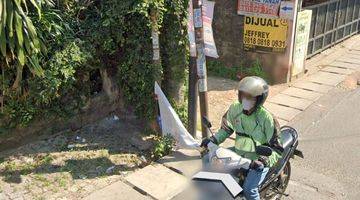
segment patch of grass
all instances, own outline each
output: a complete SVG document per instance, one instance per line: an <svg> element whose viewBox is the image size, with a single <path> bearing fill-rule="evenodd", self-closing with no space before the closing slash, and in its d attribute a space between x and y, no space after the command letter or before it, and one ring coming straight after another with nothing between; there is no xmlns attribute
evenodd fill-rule
<svg viewBox="0 0 360 200"><path fill-rule="evenodd" d="M207 66L208 74L214 76L226 78L233 80L238 80L237 75L243 71L243 67L241 66L232 66L230 67L226 66L221 62L217 60L210 60L208 61L207 62Z"/></svg>
<svg viewBox="0 0 360 200"><path fill-rule="evenodd" d="M56 177L55 180L58 184L60 187L65 188L66 188L67 184L67 179L65 175L63 174L61 175Z"/></svg>
<svg viewBox="0 0 360 200"><path fill-rule="evenodd" d="M12 171L10 172L17 170L18 167L15 162L11 161L6 162L4 163L4 167L5 171L10 171L8 172Z"/></svg>
<svg viewBox="0 0 360 200"><path fill-rule="evenodd" d="M253 76L257 76L262 78L266 80L268 79L268 75L264 72L260 62L259 60L255 60L257 61L253 62L251 66L247 68L246 67L245 74L247 74Z"/></svg>
<svg viewBox="0 0 360 200"><path fill-rule="evenodd" d="M40 160L40 162L42 165L51 164L52 160L53 162L53 157L49 154L48 154Z"/></svg>
<svg viewBox="0 0 360 200"><path fill-rule="evenodd" d="M267 80L268 78L267 74L263 71L263 69L259 60L254 61L251 65L247 66L226 66L221 62L217 60L209 60L207 63L208 71L209 75L226 78L233 80L239 80L239 75L244 76L257 76Z"/></svg>
<svg viewBox="0 0 360 200"><path fill-rule="evenodd" d="M51 181L50 181L45 177L44 176L39 174L35 174L33 177L34 179L40 182L41 182L43 187L49 187L51 185Z"/></svg>

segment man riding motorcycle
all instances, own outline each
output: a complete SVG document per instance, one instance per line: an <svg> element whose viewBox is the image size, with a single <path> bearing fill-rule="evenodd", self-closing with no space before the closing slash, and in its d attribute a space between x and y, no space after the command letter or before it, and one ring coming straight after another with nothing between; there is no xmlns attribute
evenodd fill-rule
<svg viewBox="0 0 360 200"><path fill-rule="evenodd" d="M268 157L258 155L255 151L255 147L261 145L268 145L273 138L274 134L274 120L271 114L263 106L264 103L268 95L269 88L266 82L261 77L249 76L251 77L246 77L239 82L238 91L238 100L231 105L226 113L224 114L220 130L212 137L204 139L201 144L202 147L207 147L210 141L216 144L221 144L227 138L235 132L236 136L234 148L234 151L241 156L252 160L251 164L243 185L244 196L249 200L260 200L260 197L258 187L266 176L269 170L278 160L281 156L275 151Z"/></svg>

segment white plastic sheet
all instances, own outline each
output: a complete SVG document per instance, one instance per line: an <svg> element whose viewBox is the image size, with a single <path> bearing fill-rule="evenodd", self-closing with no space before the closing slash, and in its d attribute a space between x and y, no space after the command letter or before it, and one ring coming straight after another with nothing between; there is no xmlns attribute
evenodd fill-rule
<svg viewBox="0 0 360 200"><path fill-rule="evenodd" d="M220 147L211 142L208 144L209 154L209 162L212 167L217 169L226 171L236 169L242 168L245 169L249 169L249 167L252 161L249 159L242 157L236 153L231 150L226 148Z"/></svg>
<svg viewBox="0 0 360 200"><path fill-rule="evenodd" d="M200 149L199 144L188 132L182 123L179 117L170 104L157 82L155 82L155 93L157 96L158 101L160 110L161 122L162 134L165 135L169 134L172 135L176 142L176 146L180 148L189 149Z"/></svg>

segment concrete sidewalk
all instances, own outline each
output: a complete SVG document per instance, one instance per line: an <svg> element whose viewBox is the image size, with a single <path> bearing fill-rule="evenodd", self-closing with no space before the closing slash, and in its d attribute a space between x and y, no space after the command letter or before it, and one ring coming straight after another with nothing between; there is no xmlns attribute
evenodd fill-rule
<svg viewBox="0 0 360 200"><path fill-rule="evenodd" d="M268 99L265 107L278 117L281 125L286 125L318 99L340 83L350 74L360 70L360 36L355 36L342 43L307 61L306 65L309 70L308 74L294 81L284 90ZM127 176L123 182L115 183L100 190L92 194L84 199L105 199L109 200L136 199L170 199L177 195L188 183L189 178L201 168L200 156L198 152L187 150L179 150L155 163L137 171ZM233 146L234 142L232 137L223 143L224 146Z"/></svg>

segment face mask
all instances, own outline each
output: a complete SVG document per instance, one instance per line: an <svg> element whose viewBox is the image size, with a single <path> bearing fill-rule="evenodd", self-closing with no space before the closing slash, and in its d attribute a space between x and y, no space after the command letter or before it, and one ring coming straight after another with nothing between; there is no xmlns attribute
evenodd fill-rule
<svg viewBox="0 0 360 200"><path fill-rule="evenodd" d="M252 99L250 100L246 98L242 98L242 102L243 108L244 110L248 111L254 107L256 102L254 102L256 101Z"/></svg>

